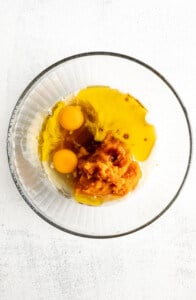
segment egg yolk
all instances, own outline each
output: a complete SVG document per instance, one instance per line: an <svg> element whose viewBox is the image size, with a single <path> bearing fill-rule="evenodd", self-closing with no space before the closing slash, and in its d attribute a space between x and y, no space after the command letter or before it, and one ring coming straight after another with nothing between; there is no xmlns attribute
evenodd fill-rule
<svg viewBox="0 0 196 300"><path fill-rule="evenodd" d="M68 173L72 173L75 169L77 165L77 161L78 162L76 154L72 151L68 149L62 149L54 153L53 160L54 168L59 172L64 174Z"/></svg>
<svg viewBox="0 0 196 300"><path fill-rule="evenodd" d="M81 127L84 121L84 116L81 110L81 107L76 105L77 106L73 106L67 106L62 109L59 114L59 122L64 129L72 131L77 129Z"/></svg>

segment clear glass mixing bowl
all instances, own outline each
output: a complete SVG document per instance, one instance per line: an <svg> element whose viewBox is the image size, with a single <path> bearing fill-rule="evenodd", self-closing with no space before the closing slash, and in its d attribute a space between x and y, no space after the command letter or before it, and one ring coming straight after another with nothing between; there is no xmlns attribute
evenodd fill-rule
<svg viewBox="0 0 196 300"><path fill-rule="evenodd" d="M64 59L52 65L38 75L25 89L15 106L9 125L7 143L9 166L15 183L20 193L24 199L35 212L46 221L60 229L80 236L100 238L114 237L134 232L141 229L155 220L167 210L179 194L188 172L191 156L191 134L189 122L186 110L176 92L164 77L154 69L139 60L120 54L104 52L93 52L79 54ZM133 95L148 109L147 119L155 126L157 134L156 144L148 160L142 163L143 177L137 188L122 199L105 203L101 206L95 207L80 204L70 197L62 195L50 182L43 171L39 160L37 148L37 139L43 120L51 106L58 100L87 86L105 85Z"/></svg>

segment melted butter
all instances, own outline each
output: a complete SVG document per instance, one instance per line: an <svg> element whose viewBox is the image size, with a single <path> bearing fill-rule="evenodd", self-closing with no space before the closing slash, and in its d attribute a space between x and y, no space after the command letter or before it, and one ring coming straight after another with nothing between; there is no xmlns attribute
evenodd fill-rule
<svg viewBox="0 0 196 300"><path fill-rule="evenodd" d="M137 100L129 94L123 94L117 90L106 87L97 86L95 87L90 87L80 90L78 94L76 95L77 103L82 106L87 115L87 119L86 123L93 134L96 141L102 141L105 137L108 131L112 131L113 135L125 143L136 160L143 161L147 159L151 151L156 139L156 135L154 126L148 123L145 119L147 112L146 108Z"/></svg>
<svg viewBox="0 0 196 300"><path fill-rule="evenodd" d="M39 138L39 147L38 152L39 150L40 159L43 161L47 161L50 159L50 155L53 150L57 148L57 146L63 142L63 130L59 123L58 118L59 113L64 106L65 108L65 103L62 101L58 101L52 110L52 114L46 117L43 123Z"/></svg>
<svg viewBox="0 0 196 300"><path fill-rule="evenodd" d="M79 202L80 203L93 206L97 206L101 205L104 201L104 199L99 197L90 197L90 196L74 194L74 196L75 200Z"/></svg>

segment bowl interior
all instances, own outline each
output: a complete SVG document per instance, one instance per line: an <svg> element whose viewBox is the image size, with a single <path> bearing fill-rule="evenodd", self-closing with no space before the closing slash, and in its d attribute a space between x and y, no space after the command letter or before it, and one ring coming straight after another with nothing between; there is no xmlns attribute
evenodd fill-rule
<svg viewBox="0 0 196 300"><path fill-rule="evenodd" d="M169 84L154 71L143 64L133 59L117 55L95 53L87 55L81 55L61 61L45 71L34 80L23 93L16 106L11 119L8 136L8 153L10 168L16 184L23 197L37 213L49 222L64 230L83 235L90 236L103 237L119 235L137 230L158 217L170 204L176 197L180 190L186 176L190 160L190 131L186 113L179 99ZM43 120L51 106L60 99L85 87L93 85L105 85L133 95L148 109L147 120L155 126L157 134L157 140L149 159L142 164L143 177L136 189L121 199L109 202L99 207L93 207L80 204L70 197L65 197L55 189L43 172L39 159L37 150L38 136Z"/></svg>

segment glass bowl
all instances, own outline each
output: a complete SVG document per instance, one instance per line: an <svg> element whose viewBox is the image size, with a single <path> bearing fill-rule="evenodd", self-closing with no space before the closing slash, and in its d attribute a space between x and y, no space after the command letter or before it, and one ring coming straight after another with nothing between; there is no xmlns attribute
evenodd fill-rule
<svg viewBox="0 0 196 300"><path fill-rule="evenodd" d="M52 65L39 74L26 88L17 102L10 121L7 141L8 159L11 173L15 183L21 195L33 210L47 222L64 231L81 236L99 238L115 237L134 232L148 225L160 217L171 205L179 194L187 175L191 158L191 130L186 110L179 97L168 81L158 72L146 64L134 58L121 54L105 52L91 52L76 55L66 58ZM134 96L148 109L147 120L155 126L157 134L157 140L150 157L142 163L143 177L136 189L121 199L109 202L97 207L89 206L80 204L70 197L61 194L50 182L42 169L37 150L38 144L37 138L44 118L53 104L60 99L85 87L95 85L102 85L111 87Z"/></svg>

